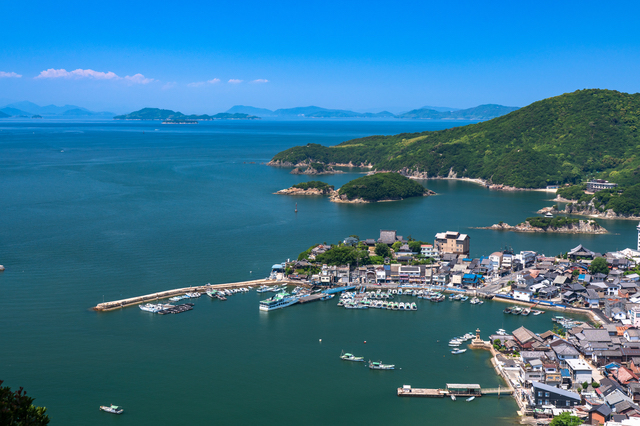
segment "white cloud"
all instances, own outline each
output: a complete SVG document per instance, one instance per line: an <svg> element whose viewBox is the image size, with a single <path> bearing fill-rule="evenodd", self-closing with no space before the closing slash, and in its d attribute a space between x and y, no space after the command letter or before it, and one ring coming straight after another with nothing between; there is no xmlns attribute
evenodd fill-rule
<svg viewBox="0 0 640 426"><path fill-rule="evenodd" d="M14 72L6 72L0 71L0 78L20 78L23 76Z"/></svg>
<svg viewBox="0 0 640 426"><path fill-rule="evenodd" d="M212 79L207 81L208 83L213 84L219 83L221 80L218 78L214 78Z"/></svg>
<svg viewBox="0 0 640 426"><path fill-rule="evenodd" d="M230 79L228 82L228 83L233 84L237 84L242 83L243 80L237 79Z"/></svg>
<svg viewBox="0 0 640 426"><path fill-rule="evenodd" d="M156 80L149 78L147 78L143 75L139 73L132 76L125 76L124 79L136 84L147 84L156 81Z"/></svg>
<svg viewBox="0 0 640 426"><path fill-rule="evenodd" d="M77 69L73 71L67 71L64 69L54 69L53 68L42 71L39 75L35 77L36 79L57 78L73 78L77 79L84 78L89 78L99 80L126 80L132 83L139 84L147 84L157 80L145 77L141 74L137 74L130 76L121 77L111 71L107 72L102 72L89 69Z"/></svg>
<svg viewBox="0 0 640 426"><path fill-rule="evenodd" d="M175 82L167 82L162 86L162 90L168 90L173 88L178 84Z"/></svg>
<svg viewBox="0 0 640 426"><path fill-rule="evenodd" d="M252 83L267 83L270 81L266 79L255 79L257 80L253 80Z"/></svg>

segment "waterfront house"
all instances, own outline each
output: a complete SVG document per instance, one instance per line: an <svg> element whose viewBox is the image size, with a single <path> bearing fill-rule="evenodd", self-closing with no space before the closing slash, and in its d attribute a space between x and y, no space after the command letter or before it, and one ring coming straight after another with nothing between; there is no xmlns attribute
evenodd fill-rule
<svg viewBox="0 0 640 426"><path fill-rule="evenodd" d="M426 258L432 258L436 260L440 260L439 253L434 247L432 244L425 244L421 245L421 255Z"/></svg>
<svg viewBox="0 0 640 426"><path fill-rule="evenodd" d="M520 262L522 266L526 268L527 267L533 266L535 262L537 253L532 251L522 251L514 257Z"/></svg>
<svg viewBox="0 0 640 426"><path fill-rule="evenodd" d="M523 326L522 326L512 332L513 335L517 344L523 349L528 349L532 347L534 343L542 343L542 339L537 335Z"/></svg>
<svg viewBox="0 0 640 426"><path fill-rule="evenodd" d="M559 361L561 365L566 365L566 360L575 359L579 359L579 353L577 349L572 345L564 340L559 339L551 343L550 346Z"/></svg>
<svg viewBox="0 0 640 426"><path fill-rule="evenodd" d="M519 378L520 382L524 384L528 384L534 382L544 382L545 372L544 374L543 363L540 359L531 359L528 363L524 364L520 364L520 373Z"/></svg>
<svg viewBox="0 0 640 426"><path fill-rule="evenodd" d="M532 291L528 289L514 288L512 294L513 292L513 298L516 300L524 301L526 302L530 302L532 295Z"/></svg>
<svg viewBox="0 0 640 426"><path fill-rule="evenodd" d="M585 293L582 294L584 306L588 308L597 308L599 307L600 299L598 293L592 289L587 289Z"/></svg>
<svg viewBox="0 0 640 426"><path fill-rule="evenodd" d="M532 394L534 401L534 406L537 408L542 408L542 406L552 405L558 408L573 407L580 404L581 399L579 394L561 389L538 382L532 382Z"/></svg>

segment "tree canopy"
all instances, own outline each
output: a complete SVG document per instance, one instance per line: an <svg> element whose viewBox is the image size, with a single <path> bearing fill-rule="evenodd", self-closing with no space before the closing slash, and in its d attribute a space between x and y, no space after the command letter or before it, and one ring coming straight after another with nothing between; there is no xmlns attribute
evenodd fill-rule
<svg viewBox="0 0 640 426"><path fill-rule="evenodd" d="M609 273L609 270L607 264L606 259L602 257L596 257L591 263L589 267L589 271L593 274L600 273L605 274L605 275Z"/></svg>
<svg viewBox="0 0 640 426"><path fill-rule="evenodd" d="M11 391L10 387L6 386L1 386L4 381L0 380L0 425L7 426L40 426L47 425L50 421L49 417L45 413L47 408L43 407L37 407L33 405L34 398L28 397L22 387L17 391Z"/></svg>
<svg viewBox="0 0 640 426"><path fill-rule="evenodd" d="M418 196L422 196L428 191L425 187L415 181L408 178L397 173L378 173L373 175L365 176L355 179L343 185L338 191L339 195L344 195L350 200L358 199L360 198L366 201L395 200Z"/></svg>
<svg viewBox="0 0 640 426"><path fill-rule="evenodd" d="M580 426L583 422L579 417L571 415L571 412L563 412L563 413L553 418L554 419L550 422L550 426Z"/></svg>

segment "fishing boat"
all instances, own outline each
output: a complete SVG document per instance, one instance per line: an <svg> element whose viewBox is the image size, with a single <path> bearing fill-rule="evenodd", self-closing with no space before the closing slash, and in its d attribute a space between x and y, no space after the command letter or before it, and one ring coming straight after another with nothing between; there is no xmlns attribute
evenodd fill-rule
<svg viewBox="0 0 640 426"><path fill-rule="evenodd" d="M452 347L456 347L460 346L462 342L458 339L452 339L449 343L448 345Z"/></svg>
<svg viewBox="0 0 640 426"><path fill-rule="evenodd" d="M504 329L500 329L499 330L498 329L496 333L497 335L506 336L508 334Z"/></svg>
<svg viewBox="0 0 640 426"><path fill-rule="evenodd" d="M528 316L531 312L532 311L528 308L526 308L522 310L521 315L526 316Z"/></svg>
<svg viewBox="0 0 640 426"><path fill-rule="evenodd" d="M357 357L352 354L348 353L344 353L344 350L341 354L340 358L343 360L348 361L360 362L364 362L364 358L362 357Z"/></svg>
<svg viewBox="0 0 640 426"><path fill-rule="evenodd" d="M417 309L417 305L414 301L412 304L411 302L411 310L416 311Z"/></svg>
<svg viewBox="0 0 640 426"><path fill-rule="evenodd" d="M462 349L459 348L451 350L451 353L454 354L461 354L467 351L467 349Z"/></svg>
<svg viewBox="0 0 640 426"><path fill-rule="evenodd" d="M459 299L459 301L464 302L469 299L468 296L464 295L461 295Z"/></svg>
<svg viewBox="0 0 640 426"><path fill-rule="evenodd" d="M257 293L261 293L269 291L270 287L265 285L263 285L256 290Z"/></svg>
<svg viewBox="0 0 640 426"><path fill-rule="evenodd" d="M511 312L511 308L509 307L505 308L503 311L503 313L508 314L512 313Z"/></svg>
<svg viewBox="0 0 640 426"><path fill-rule="evenodd" d="M520 307L513 307L511 310L511 314L516 315L520 315L522 313L523 309Z"/></svg>
<svg viewBox="0 0 640 426"><path fill-rule="evenodd" d="M115 414L122 414L124 410L120 407L115 405L112 405L108 406L100 406L100 408L99 409L103 411Z"/></svg>
<svg viewBox="0 0 640 426"><path fill-rule="evenodd" d="M369 361L369 367L370 369L379 370L391 370L395 369L395 365L382 364L381 362L375 362Z"/></svg>
<svg viewBox="0 0 640 426"><path fill-rule="evenodd" d="M321 299L322 300L328 300L336 296L334 295L336 294L326 294L328 295L324 295Z"/></svg>
<svg viewBox="0 0 640 426"><path fill-rule="evenodd" d="M473 401L475 398L475 396L472 396L468 398L467 397L466 402L468 402Z"/></svg>
<svg viewBox="0 0 640 426"><path fill-rule="evenodd" d="M538 310L532 310L532 314L535 316L539 315L544 313L544 311Z"/></svg>
<svg viewBox="0 0 640 426"><path fill-rule="evenodd" d="M476 305L477 304L483 304L484 302L477 297L475 297L471 299L470 304Z"/></svg>

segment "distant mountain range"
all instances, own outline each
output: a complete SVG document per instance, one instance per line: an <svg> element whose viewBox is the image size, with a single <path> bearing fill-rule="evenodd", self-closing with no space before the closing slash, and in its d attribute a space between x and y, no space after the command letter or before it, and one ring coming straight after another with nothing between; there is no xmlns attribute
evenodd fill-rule
<svg viewBox="0 0 640 426"><path fill-rule="evenodd" d="M230 120L245 120L260 119L260 117L242 113L220 113L213 115L186 115L176 111L154 108L144 108L142 109L131 113L112 117L117 120L206 120Z"/></svg>
<svg viewBox="0 0 640 426"><path fill-rule="evenodd" d="M251 114L262 117L299 118L387 118L410 119L435 119L480 120L486 120L502 116L519 108L515 107L509 107L500 105L488 104L472 108L464 109L460 109L445 107L425 107L397 115L387 111L375 113L361 113L348 110L328 109L315 106L280 109L273 111L266 109L240 105L235 106L228 110L227 113L238 113Z"/></svg>
<svg viewBox="0 0 640 426"><path fill-rule="evenodd" d="M34 103L26 101L12 103L0 108L0 112L7 116L0 115L0 118L5 118L13 116L26 116L30 117L36 115L54 117L83 117L110 118L116 114L109 112L95 112L79 106L71 105L58 106L54 105L40 106Z"/></svg>

